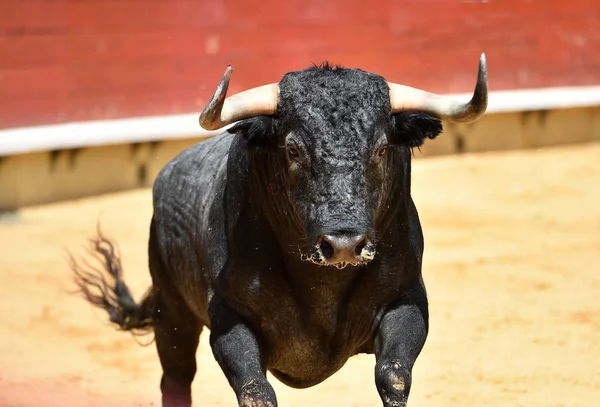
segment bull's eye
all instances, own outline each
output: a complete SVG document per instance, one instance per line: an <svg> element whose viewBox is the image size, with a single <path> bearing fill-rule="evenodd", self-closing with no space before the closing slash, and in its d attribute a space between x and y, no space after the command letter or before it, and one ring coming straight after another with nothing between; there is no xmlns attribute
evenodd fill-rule
<svg viewBox="0 0 600 407"><path fill-rule="evenodd" d="M379 148L376 153L376 158L379 160L383 159L385 156L387 152L387 146L382 146L384 147Z"/></svg>
<svg viewBox="0 0 600 407"><path fill-rule="evenodd" d="M292 162L296 161L299 159L300 155L299 149L297 147L293 146L287 146L286 149L287 158Z"/></svg>

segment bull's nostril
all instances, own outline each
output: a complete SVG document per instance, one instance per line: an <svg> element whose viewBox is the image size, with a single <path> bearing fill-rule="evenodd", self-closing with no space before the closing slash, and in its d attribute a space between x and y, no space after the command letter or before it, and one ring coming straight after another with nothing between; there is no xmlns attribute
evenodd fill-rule
<svg viewBox="0 0 600 407"><path fill-rule="evenodd" d="M319 235L316 245L317 252L315 254L319 259L321 263L329 263L338 265L359 264L357 263L368 261L372 259L370 252L372 246L369 240L368 235L364 234L360 235L352 235L337 232L339 233Z"/></svg>
<svg viewBox="0 0 600 407"><path fill-rule="evenodd" d="M356 246L354 251L356 256L361 257L363 249L366 247L367 242L366 238L363 238Z"/></svg>
<svg viewBox="0 0 600 407"><path fill-rule="evenodd" d="M334 254L334 249L330 243L326 240L324 238L320 244L320 249L323 256L326 260L328 260L332 258Z"/></svg>

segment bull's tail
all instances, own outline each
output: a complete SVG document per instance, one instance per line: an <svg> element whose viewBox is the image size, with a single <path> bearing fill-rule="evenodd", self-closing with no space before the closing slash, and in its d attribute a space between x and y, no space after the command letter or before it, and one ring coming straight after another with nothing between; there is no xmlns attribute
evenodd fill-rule
<svg viewBox="0 0 600 407"><path fill-rule="evenodd" d="M115 245L103 236L98 229L98 237L91 239L89 251L92 256L102 264L100 268L92 266L84 260L78 263L70 253L70 264L79 293L91 304L108 312L111 322L121 330L130 332L135 335L142 335L153 331L153 315L156 304L156 292L152 287L148 290L139 303L136 303L123 279L123 273L119 254L115 249Z"/></svg>

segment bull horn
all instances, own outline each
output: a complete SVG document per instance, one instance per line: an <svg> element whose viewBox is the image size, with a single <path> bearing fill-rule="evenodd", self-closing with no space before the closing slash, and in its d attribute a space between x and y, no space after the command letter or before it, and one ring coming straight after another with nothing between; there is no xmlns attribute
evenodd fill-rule
<svg viewBox="0 0 600 407"><path fill-rule="evenodd" d="M276 113L278 101L278 84L276 83L265 85L247 90L226 98L227 92L233 69L229 64L213 96L200 115L199 120L200 126L206 130L216 130L236 121L251 117L262 115L271 115Z"/></svg>
<svg viewBox="0 0 600 407"><path fill-rule="evenodd" d="M390 101L393 113L398 113L404 111L420 111L432 114L444 120L452 122L472 122L478 120L485 112L487 108L488 96L487 69L485 55L483 52L480 57L477 83L472 97L470 101L465 103L457 101L451 98L431 93L418 89L407 86L392 83L388 83L390 90Z"/></svg>

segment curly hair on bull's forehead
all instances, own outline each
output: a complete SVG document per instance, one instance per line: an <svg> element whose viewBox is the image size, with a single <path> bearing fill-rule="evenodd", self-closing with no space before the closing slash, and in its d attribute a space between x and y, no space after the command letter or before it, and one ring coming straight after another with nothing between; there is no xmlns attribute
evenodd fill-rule
<svg viewBox="0 0 600 407"><path fill-rule="evenodd" d="M389 95L389 88L384 77L358 69L344 68L327 63L315 65L304 70L287 73L279 83L280 97L278 108L278 117L281 121L295 124L299 122L315 130L325 130L324 127L331 127L340 132L351 133L362 132L389 122L391 110Z"/></svg>

